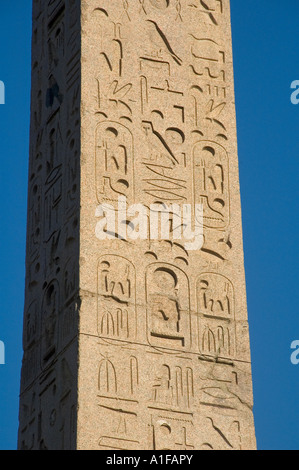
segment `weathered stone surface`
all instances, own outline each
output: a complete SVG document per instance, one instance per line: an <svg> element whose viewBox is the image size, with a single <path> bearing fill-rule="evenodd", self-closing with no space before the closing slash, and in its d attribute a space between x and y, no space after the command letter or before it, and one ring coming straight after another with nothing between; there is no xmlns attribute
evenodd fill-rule
<svg viewBox="0 0 299 470"><path fill-rule="evenodd" d="M30 449L81 449L226 450L254 449L256 445L252 409L252 386L243 255L234 94L229 0L67 0L34 0L33 23L32 95L26 291L24 325L24 347L20 407L19 447ZM195 204L204 204L204 242L201 250L190 250L170 236L168 240L99 240L95 235L98 204L109 204L117 208L118 196L125 196L128 204L190 204L194 214Z"/></svg>

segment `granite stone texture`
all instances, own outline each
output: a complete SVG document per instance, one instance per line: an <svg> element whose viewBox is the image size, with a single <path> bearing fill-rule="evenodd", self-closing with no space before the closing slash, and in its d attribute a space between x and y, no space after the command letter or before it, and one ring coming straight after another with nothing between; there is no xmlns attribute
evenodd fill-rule
<svg viewBox="0 0 299 470"><path fill-rule="evenodd" d="M25 305L20 410L19 449L78 450L246 450L256 448L253 414L252 380L244 268L234 96L233 65L229 0L33 0L31 124ZM200 249L189 250L174 235L172 222L168 239L133 239L111 236L101 240L96 235L100 207L107 205L119 212L118 199L126 197L127 208L137 203L148 209L153 204L188 206L194 217L196 205L203 205L203 242ZM125 226L134 226L134 216L129 212Z"/></svg>

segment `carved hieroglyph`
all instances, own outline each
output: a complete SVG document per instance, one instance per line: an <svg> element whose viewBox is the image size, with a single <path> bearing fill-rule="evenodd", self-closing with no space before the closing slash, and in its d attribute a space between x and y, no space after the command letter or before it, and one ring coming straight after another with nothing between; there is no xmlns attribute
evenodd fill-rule
<svg viewBox="0 0 299 470"><path fill-rule="evenodd" d="M20 405L19 449L63 449L242 450L255 448L251 368L244 273L235 114L229 0L33 0L31 142L30 155L26 290L23 345L24 349ZM98 240L95 234L96 209L99 204L110 204L116 208L119 196L125 197L128 204L190 204L194 215L196 204L203 204L204 243L200 250L189 251L170 235L169 240Z"/></svg>

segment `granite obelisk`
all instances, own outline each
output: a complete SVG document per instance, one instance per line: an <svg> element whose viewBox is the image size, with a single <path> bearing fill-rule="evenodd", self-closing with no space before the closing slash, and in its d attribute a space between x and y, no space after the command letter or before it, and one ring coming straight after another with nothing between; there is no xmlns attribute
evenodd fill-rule
<svg viewBox="0 0 299 470"><path fill-rule="evenodd" d="M244 269L234 94L230 7L229 0L33 0L32 70L32 89L25 303L19 439L19 449L136 450L237 450L255 449L251 365ZM176 214L172 214L168 238L128 237L125 231L136 228L136 210L157 205L167 208L174 204L178 211L187 209L194 219L197 205L203 208L203 237L201 246L191 250L177 237ZM100 239L97 228L103 221L103 206L118 215L120 197L128 211L126 222Z"/></svg>

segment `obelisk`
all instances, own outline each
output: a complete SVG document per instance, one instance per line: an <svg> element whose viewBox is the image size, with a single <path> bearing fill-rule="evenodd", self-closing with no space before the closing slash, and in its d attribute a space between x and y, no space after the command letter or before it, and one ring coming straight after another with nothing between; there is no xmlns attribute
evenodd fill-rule
<svg viewBox="0 0 299 470"><path fill-rule="evenodd" d="M253 414L252 379L244 268L234 94L232 48L229 0L33 0L32 89L25 302L19 438L19 449L78 450L244 450L256 448ZM203 207L203 237L200 247L190 248L175 236L174 214L168 238L126 237L126 230L135 229L132 208L170 207L187 208L196 220L196 207ZM130 215L116 231L99 238L98 229L105 205L117 215L125 208ZM119 200L126 201L120 210Z"/></svg>

